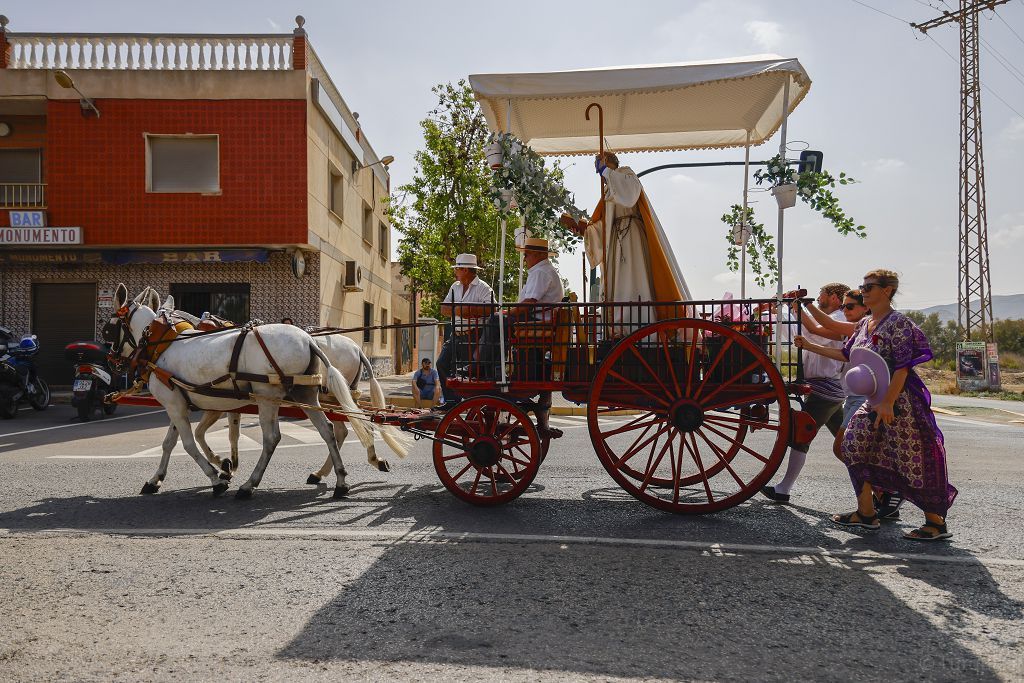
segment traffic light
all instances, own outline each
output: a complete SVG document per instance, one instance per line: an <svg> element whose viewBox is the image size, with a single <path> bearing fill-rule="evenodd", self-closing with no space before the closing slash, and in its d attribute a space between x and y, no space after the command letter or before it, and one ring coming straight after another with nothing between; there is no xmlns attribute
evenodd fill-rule
<svg viewBox="0 0 1024 683"><path fill-rule="evenodd" d="M799 168L800 172L812 171L817 173L821 172L822 168L823 153L821 151L809 150L805 150L800 153L800 161Z"/></svg>

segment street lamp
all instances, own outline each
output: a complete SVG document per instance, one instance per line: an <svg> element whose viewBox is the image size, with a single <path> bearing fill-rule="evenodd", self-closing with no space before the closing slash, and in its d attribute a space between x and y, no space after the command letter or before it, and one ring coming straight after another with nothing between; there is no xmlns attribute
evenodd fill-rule
<svg viewBox="0 0 1024 683"><path fill-rule="evenodd" d="M388 155L377 161L367 165L361 167L360 170L371 167L378 164L381 164L386 167L393 163L395 159L394 156Z"/></svg>
<svg viewBox="0 0 1024 683"><path fill-rule="evenodd" d="M100 113L96 107L92 99L85 96L75 85L73 80L67 72L63 70L58 70L54 72L54 77L56 81L62 88L75 90L80 96L80 106L84 115L86 110L91 109L99 119Z"/></svg>

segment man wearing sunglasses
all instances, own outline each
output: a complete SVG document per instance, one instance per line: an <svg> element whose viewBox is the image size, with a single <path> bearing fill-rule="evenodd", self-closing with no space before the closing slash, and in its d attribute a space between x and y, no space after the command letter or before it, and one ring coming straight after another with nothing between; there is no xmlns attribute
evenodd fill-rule
<svg viewBox="0 0 1024 683"><path fill-rule="evenodd" d="M804 411L813 418L820 432L821 426L826 426L834 437L841 428L843 420L843 406L846 396L840 380L844 363L820 355L807 353L802 355L804 378L811 387L811 393L804 402ZM804 444L792 444L789 451L786 472L782 480L772 486L764 486L761 491L763 495L776 502L783 503L789 502L791 491L805 463L810 441ZM802 321L804 338L812 339L815 344L838 349L842 348L843 335L819 325L811 315L803 315L803 306L796 300L792 306L793 316ZM845 321L842 308L844 296L851 289L844 283L828 283L820 289L816 302L819 310L835 320Z"/></svg>

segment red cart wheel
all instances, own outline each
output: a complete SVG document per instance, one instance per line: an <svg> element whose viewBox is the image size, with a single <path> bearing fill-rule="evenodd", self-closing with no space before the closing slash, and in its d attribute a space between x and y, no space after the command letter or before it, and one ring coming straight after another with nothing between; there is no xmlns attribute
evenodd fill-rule
<svg viewBox="0 0 1024 683"><path fill-rule="evenodd" d="M622 488L649 505L676 513L707 513L731 507L753 496L779 468L789 439L790 407L783 378L760 346L734 329L703 320L681 319L660 322L643 328L621 340L599 366L588 401L588 420L591 437L601 463ZM635 410L625 422L604 419L606 412ZM775 415L766 409L773 402L778 407Z"/></svg>
<svg viewBox="0 0 1024 683"><path fill-rule="evenodd" d="M433 456L435 469L443 485L458 498L476 505L486 506L502 504L517 498L531 484L537 473L541 459L541 443L536 428L522 409L507 400L489 396L478 396L464 401L447 413L436 428Z"/></svg>

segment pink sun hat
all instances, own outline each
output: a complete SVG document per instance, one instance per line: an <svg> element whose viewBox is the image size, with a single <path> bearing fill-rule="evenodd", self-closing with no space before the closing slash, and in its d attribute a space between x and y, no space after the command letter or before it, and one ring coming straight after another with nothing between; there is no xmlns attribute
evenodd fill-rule
<svg viewBox="0 0 1024 683"><path fill-rule="evenodd" d="M851 350L849 362L850 368L845 374L842 380L843 387L848 394L866 397L868 403L873 406L881 402L889 388L890 380L889 368L884 358L874 351L864 347L856 347Z"/></svg>

